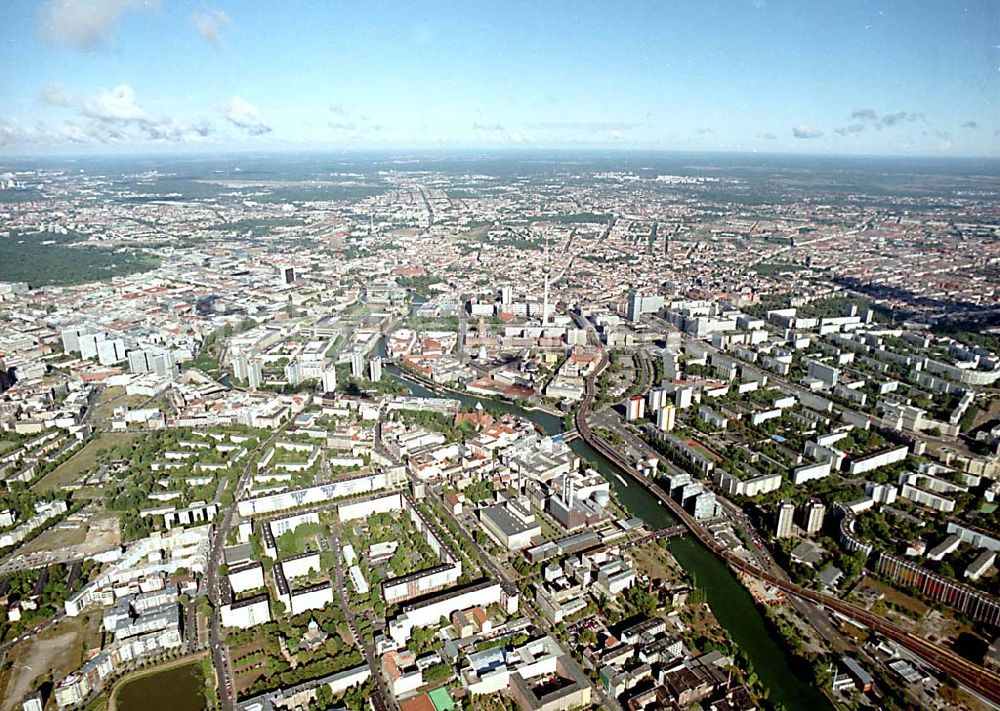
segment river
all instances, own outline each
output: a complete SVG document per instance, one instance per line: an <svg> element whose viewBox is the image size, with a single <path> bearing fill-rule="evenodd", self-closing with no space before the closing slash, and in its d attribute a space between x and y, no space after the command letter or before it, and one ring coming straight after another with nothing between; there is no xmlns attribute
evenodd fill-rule
<svg viewBox="0 0 1000 711"><path fill-rule="evenodd" d="M765 625L764 617L749 594L726 564L689 535L670 539L669 550L676 559L694 578L698 587L705 590L708 603L715 616L750 660L759 679L768 691L770 699L788 709L809 708L815 711L833 708L827 698L815 687L810 679L804 679L792 672L793 657L779 640L775 639ZM569 442L570 448L610 482L620 501L631 514L642 519L654 530L675 525L676 521L655 497L626 475L627 486L618 477L618 469L579 437ZM394 366L386 366L387 371L406 385L415 397L449 397L459 400L470 410L480 401L484 408L522 416L532 421L547 434L557 434L563 430L561 418L542 411L525 409L510 402L479 398L471 395L450 393L439 395L420 385L400 377L400 371Z"/></svg>

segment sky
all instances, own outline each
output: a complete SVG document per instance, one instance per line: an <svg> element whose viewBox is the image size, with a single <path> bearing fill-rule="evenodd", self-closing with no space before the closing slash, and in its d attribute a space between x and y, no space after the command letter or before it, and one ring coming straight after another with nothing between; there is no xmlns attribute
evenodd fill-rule
<svg viewBox="0 0 1000 711"><path fill-rule="evenodd" d="M0 155L324 149L637 149L822 154L1000 157L1000 2L948 0L562 0L483 2L244 0L3 0L0 4Z"/></svg>

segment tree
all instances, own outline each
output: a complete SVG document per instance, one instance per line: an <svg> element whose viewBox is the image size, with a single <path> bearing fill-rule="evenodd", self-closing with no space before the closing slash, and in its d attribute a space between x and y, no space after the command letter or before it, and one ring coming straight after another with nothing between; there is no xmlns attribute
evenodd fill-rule
<svg viewBox="0 0 1000 711"><path fill-rule="evenodd" d="M432 683L442 681L452 675L452 668L447 664L442 662L432 665L423 671L423 676L425 683Z"/></svg>
<svg viewBox="0 0 1000 711"><path fill-rule="evenodd" d="M333 705L334 697L328 684L321 684L317 689L314 704L319 709L326 709Z"/></svg>

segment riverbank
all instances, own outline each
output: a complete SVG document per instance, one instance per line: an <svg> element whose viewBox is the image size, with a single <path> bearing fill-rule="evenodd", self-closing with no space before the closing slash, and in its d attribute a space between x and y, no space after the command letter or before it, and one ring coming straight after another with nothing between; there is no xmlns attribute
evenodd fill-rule
<svg viewBox="0 0 1000 711"><path fill-rule="evenodd" d="M467 397L474 397L483 401L513 405L527 412L539 412L556 417L562 417L565 413L539 403L521 405L512 400L496 397L475 394L439 383L434 382L420 376L407 369L393 363L386 366L398 371L398 377L409 382L418 384L433 392L440 392Z"/></svg>
<svg viewBox="0 0 1000 711"><path fill-rule="evenodd" d="M705 591L708 603L714 615L744 652L771 701L788 709L807 707L816 711L833 708L826 698L809 681L792 671L796 667L795 658L780 639L775 639L768 630L761 611L730 568L697 540L689 536L670 539L669 551L697 582L697 586ZM676 525L679 521L641 482L625 483L624 478L632 479L631 472L618 466L591 446L582 438L576 438L569 443L570 448L610 483L618 499L630 514L641 519L655 531ZM543 412L533 411L511 403L496 402L497 409L529 419L548 435L563 433L563 420ZM411 394L420 397L435 397L436 393L423 386L401 378L411 389ZM484 399L465 393L454 393L464 406L471 408Z"/></svg>

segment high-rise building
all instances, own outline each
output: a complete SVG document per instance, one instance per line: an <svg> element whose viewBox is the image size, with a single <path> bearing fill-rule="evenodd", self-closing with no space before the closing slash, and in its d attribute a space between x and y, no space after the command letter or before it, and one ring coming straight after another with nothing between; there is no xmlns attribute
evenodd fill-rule
<svg viewBox="0 0 1000 711"><path fill-rule="evenodd" d="M821 530L824 522L825 514L825 505L817 499L812 499L803 506L801 516L801 527L806 534L814 534Z"/></svg>
<svg viewBox="0 0 1000 711"><path fill-rule="evenodd" d="M336 391L337 383L337 376L335 367L331 367L324 371L321 384L324 393L332 393Z"/></svg>
<svg viewBox="0 0 1000 711"><path fill-rule="evenodd" d="M641 313L641 294L635 290L628 291L626 311L627 318L631 321L637 321Z"/></svg>
<svg viewBox="0 0 1000 711"><path fill-rule="evenodd" d="M153 372L158 375L171 378L176 378L178 371L174 358L173 352L167 350L149 349L134 349L129 351L127 355L129 364L130 372L134 374L141 374L149 372ZM245 379L245 362L244 365L244 373L242 379Z"/></svg>
<svg viewBox="0 0 1000 711"><path fill-rule="evenodd" d="M78 339L79 349L81 353L81 357L85 359L95 358L98 354L98 344L106 340L107 335L104 331L99 332L81 334Z"/></svg>
<svg viewBox="0 0 1000 711"><path fill-rule="evenodd" d="M668 404L657 411L657 426L661 431L668 432L672 431L675 427L676 413L676 408L672 405Z"/></svg>
<svg viewBox="0 0 1000 711"><path fill-rule="evenodd" d="M294 283L296 279L296 275L294 267L281 267L281 279L283 285L290 285Z"/></svg>
<svg viewBox="0 0 1000 711"><path fill-rule="evenodd" d="M681 375L680 357L678 353L670 350L664 350L663 355L663 363L664 379L672 381L680 377Z"/></svg>
<svg viewBox="0 0 1000 711"><path fill-rule="evenodd" d="M373 382L377 382L381 380L382 376L382 361L380 357L377 356L372 358L369 364L369 380Z"/></svg>
<svg viewBox="0 0 1000 711"><path fill-rule="evenodd" d="M61 335L64 353L80 352L80 347L79 338L88 332L85 327L72 327L62 330Z"/></svg>
<svg viewBox="0 0 1000 711"><path fill-rule="evenodd" d="M644 398L639 394L628 399L626 403L626 419L629 421L635 421L640 419L644 416L645 404Z"/></svg>
<svg viewBox="0 0 1000 711"><path fill-rule="evenodd" d="M22 703L22 711L43 711L42 695L40 691L36 691L25 698Z"/></svg>
<svg viewBox="0 0 1000 711"><path fill-rule="evenodd" d="M263 382L263 374L261 361L258 359L251 359L247 365L247 379L249 387L254 390L258 389Z"/></svg>
<svg viewBox="0 0 1000 711"><path fill-rule="evenodd" d="M694 388L690 386L684 386L676 389L675 392L675 406L679 409L685 409L691 406L693 402Z"/></svg>
<svg viewBox="0 0 1000 711"><path fill-rule="evenodd" d="M248 378L248 358L244 355L238 355L232 359L233 374L236 379L240 381L246 381Z"/></svg>
<svg viewBox="0 0 1000 711"><path fill-rule="evenodd" d="M506 306L512 303L513 297L513 289L510 285L505 285L500 288L500 297L501 303Z"/></svg>
<svg viewBox="0 0 1000 711"><path fill-rule="evenodd" d="M653 412L658 411L668 404L669 400L669 392L664 388L652 388L647 395L647 401L648 409Z"/></svg>
<svg viewBox="0 0 1000 711"><path fill-rule="evenodd" d="M365 363L364 355L361 353L353 353L350 358L352 373L352 377L360 379L364 377Z"/></svg>
<svg viewBox="0 0 1000 711"><path fill-rule="evenodd" d="M302 370L301 365L298 360L293 360L284 367L284 375L285 379L290 385L295 386L299 385L302 381Z"/></svg>
<svg viewBox="0 0 1000 711"><path fill-rule="evenodd" d="M627 317L630 321L638 321L642 314L658 312L664 305L665 301L663 295L655 295L645 296L638 290L630 290L628 294L626 307Z"/></svg>
<svg viewBox="0 0 1000 711"><path fill-rule="evenodd" d="M172 351L164 350L165 351L155 352L147 356L147 359L151 370L159 375L169 377L172 379L177 377L179 371Z"/></svg>
<svg viewBox="0 0 1000 711"><path fill-rule="evenodd" d="M696 520L706 520L712 518L716 515L717 502L715 494L710 491L704 491L691 498L688 503L689 509L691 513Z"/></svg>
<svg viewBox="0 0 1000 711"><path fill-rule="evenodd" d="M793 503L789 501L782 501L779 505L777 515L775 534L776 538L787 538L792 536L795 507Z"/></svg>
<svg viewBox="0 0 1000 711"><path fill-rule="evenodd" d="M123 339L118 338L111 340L107 339L97 342L97 357L101 365L111 365L122 361L126 356L126 345Z"/></svg>
<svg viewBox="0 0 1000 711"><path fill-rule="evenodd" d="M548 240L546 237L545 245L543 270L544 276L543 301L541 323L543 327L548 326L549 312L549 294L551 266L549 261Z"/></svg>

